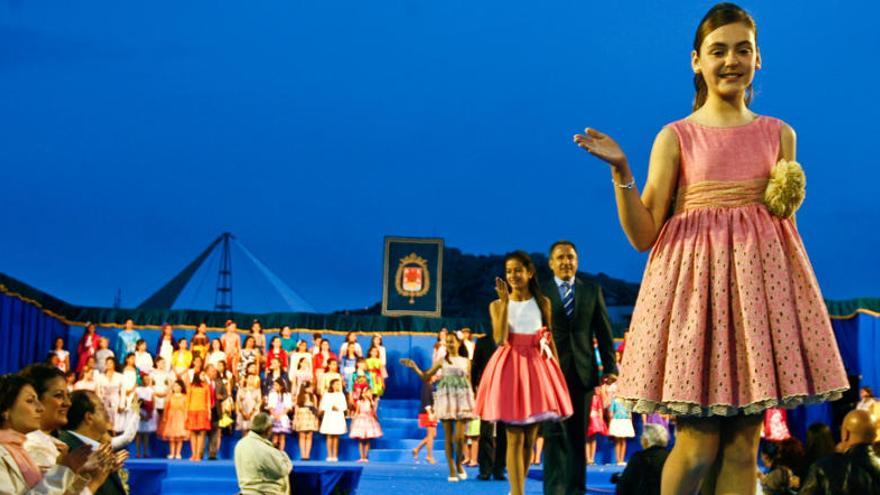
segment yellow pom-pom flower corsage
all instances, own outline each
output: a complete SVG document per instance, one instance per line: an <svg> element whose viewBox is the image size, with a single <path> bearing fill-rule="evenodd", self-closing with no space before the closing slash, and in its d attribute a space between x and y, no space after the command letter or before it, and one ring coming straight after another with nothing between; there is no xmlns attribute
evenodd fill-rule
<svg viewBox="0 0 880 495"><path fill-rule="evenodd" d="M770 212L776 216L783 218L790 218L801 205L805 197L805 175L800 164L794 161L782 159L771 169L770 177L764 195L764 202Z"/></svg>

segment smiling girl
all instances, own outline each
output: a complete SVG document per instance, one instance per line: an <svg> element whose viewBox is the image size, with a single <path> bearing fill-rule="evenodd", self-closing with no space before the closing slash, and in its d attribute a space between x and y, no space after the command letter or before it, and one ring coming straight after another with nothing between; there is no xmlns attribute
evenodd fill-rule
<svg viewBox="0 0 880 495"><path fill-rule="evenodd" d="M750 109L753 77L762 64L754 18L735 4L718 4L707 13L698 27L691 56L696 95L692 114L663 128L655 139L643 195L639 194L625 154L612 138L591 128L573 138L577 144L610 165L621 226L634 247L651 252L633 315L618 395L637 413L669 413L677 416L676 444L663 469L662 494L692 493L702 485L703 493L755 493L756 461L762 412L769 407L788 407L832 400L847 388L847 380L818 285L792 215L803 199L803 174L796 162L795 130L781 120L757 114Z"/></svg>
<svg viewBox="0 0 880 495"><path fill-rule="evenodd" d="M489 309L493 327L493 336L499 346L488 362L480 382L476 400L476 411L483 421L503 422L506 426L507 448L506 460L512 495L521 495L524 491L525 477L531 463L538 427L542 421L558 421L572 415L573 410L570 396L556 356L555 345L547 325L552 321L550 301L542 293L538 283L535 265L525 252L517 251L504 257L505 279L496 278L496 291L499 298L492 302Z"/></svg>

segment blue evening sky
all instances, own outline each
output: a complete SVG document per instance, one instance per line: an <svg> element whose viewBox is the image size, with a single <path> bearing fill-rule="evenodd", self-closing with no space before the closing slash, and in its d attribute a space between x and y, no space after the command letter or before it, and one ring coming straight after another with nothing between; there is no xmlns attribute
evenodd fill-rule
<svg viewBox="0 0 880 495"><path fill-rule="evenodd" d="M664 124L688 115L692 97L689 52L696 24L713 2L653 1L599 2L580 0L540 2L519 0L243 1L64 2L0 1L0 209L0 270L75 304L109 306L118 287L124 306L134 306L169 279L221 232L229 231L320 311L367 306L380 299L382 246L384 235L436 236L470 254L502 253L517 248L542 251L557 238L571 238L582 248L581 268L638 282L647 257L631 249L618 225L607 167L570 143L572 134L589 125L611 133L623 145L643 185L652 138ZM797 221L826 298L880 296L878 168L879 3L814 1L745 2L757 19L765 68L757 74L755 111L783 118L798 131L799 157L808 174L808 195ZM208 267L199 276L189 300L213 299L214 275ZM265 297L241 294L235 309L266 311ZM244 290L250 277L240 255L235 262L237 288Z"/></svg>

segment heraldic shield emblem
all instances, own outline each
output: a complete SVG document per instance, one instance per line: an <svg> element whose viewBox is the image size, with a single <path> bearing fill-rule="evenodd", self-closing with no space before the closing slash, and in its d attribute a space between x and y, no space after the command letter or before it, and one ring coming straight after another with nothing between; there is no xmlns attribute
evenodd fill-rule
<svg viewBox="0 0 880 495"><path fill-rule="evenodd" d="M387 237L385 241L383 314L391 316L407 315L430 316L441 316L440 295L443 243L442 239L402 238Z"/></svg>

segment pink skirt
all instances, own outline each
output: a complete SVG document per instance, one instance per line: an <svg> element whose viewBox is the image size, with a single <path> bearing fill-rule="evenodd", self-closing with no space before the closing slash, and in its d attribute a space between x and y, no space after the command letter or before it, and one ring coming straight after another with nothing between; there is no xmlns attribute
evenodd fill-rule
<svg viewBox="0 0 880 495"><path fill-rule="evenodd" d="M561 420L572 415L573 411L571 399L562 372L556 360L542 356L539 350L540 333L534 335L518 334L510 334L508 344L498 348L488 362L480 383L476 399L475 411L483 421L500 422L516 425L521 424L529 424L547 420Z"/></svg>

